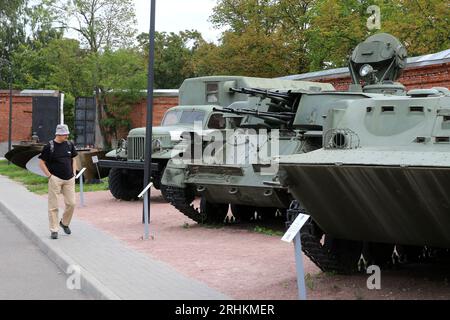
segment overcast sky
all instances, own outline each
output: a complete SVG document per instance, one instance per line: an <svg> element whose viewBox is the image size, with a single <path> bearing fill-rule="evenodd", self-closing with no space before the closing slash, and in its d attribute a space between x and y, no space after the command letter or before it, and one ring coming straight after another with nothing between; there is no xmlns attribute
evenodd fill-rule
<svg viewBox="0 0 450 320"><path fill-rule="evenodd" d="M208 19L217 0L156 0L156 31L176 32L188 29L196 29L201 32L206 41L217 41L221 31L214 29ZM149 32L150 0L134 0L136 9L136 15L138 22L138 32Z"/></svg>

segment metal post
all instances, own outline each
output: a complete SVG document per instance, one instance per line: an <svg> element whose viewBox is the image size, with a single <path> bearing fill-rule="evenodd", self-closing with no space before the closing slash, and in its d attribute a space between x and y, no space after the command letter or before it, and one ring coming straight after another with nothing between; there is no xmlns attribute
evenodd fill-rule
<svg viewBox="0 0 450 320"><path fill-rule="evenodd" d="M288 229L284 235L281 240L289 243L294 241L294 245L297 277L298 295L300 300L306 300L306 291L304 270L303 261L302 249L301 244L301 230L304 225L310 218L310 216L304 213L300 204L295 199L291 204L287 212L288 220L287 225L289 225Z"/></svg>
<svg viewBox="0 0 450 320"><path fill-rule="evenodd" d="M305 278L303 265L302 254L301 241L300 236L300 232L298 232L295 237L294 240L295 255L296 265L297 277L298 287L298 291L299 299L302 300L306 300L306 293Z"/></svg>
<svg viewBox="0 0 450 320"><path fill-rule="evenodd" d="M153 105L154 77L154 52L155 46L154 42L155 36L155 0L151 0L150 15L149 49L148 77L147 94L147 108L146 127L145 150L144 182L143 186L144 188L149 184L150 180L151 172L152 138ZM150 193L145 194L146 201L144 201L143 222L147 224L150 219Z"/></svg>
<svg viewBox="0 0 450 320"><path fill-rule="evenodd" d="M78 174L76 175L75 179L80 179L80 206L83 207L84 207L84 183L83 174L86 169L87 168L82 168Z"/></svg>
<svg viewBox="0 0 450 320"><path fill-rule="evenodd" d="M80 178L80 203L81 207L84 207L84 198L83 181L83 175L81 175Z"/></svg>
<svg viewBox="0 0 450 320"><path fill-rule="evenodd" d="M96 168L98 176L99 183L101 183L102 179L101 181L101 177L99 169L97 163L95 163Z"/></svg>
<svg viewBox="0 0 450 320"><path fill-rule="evenodd" d="M144 202L144 221L145 225L144 230L144 240L148 240L149 238L149 208L150 208L148 200L150 195L150 191L153 184L151 181L138 196L138 198L142 198L143 196Z"/></svg>
<svg viewBox="0 0 450 320"><path fill-rule="evenodd" d="M9 60L1 59L2 65L7 64L8 64L9 70L9 118L8 139L8 152L11 151L12 147L12 106L13 108L12 99L12 64ZM9 160L7 164L10 164Z"/></svg>
<svg viewBox="0 0 450 320"><path fill-rule="evenodd" d="M60 124L64 124L64 99L65 95L62 91L60 94Z"/></svg>
<svg viewBox="0 0 450 320"><path fill-rule="evenodd" d="M147 192L144 196L144 240L148 240L149 238L149 206L148 201L149 197L149 193Z"/></svg>

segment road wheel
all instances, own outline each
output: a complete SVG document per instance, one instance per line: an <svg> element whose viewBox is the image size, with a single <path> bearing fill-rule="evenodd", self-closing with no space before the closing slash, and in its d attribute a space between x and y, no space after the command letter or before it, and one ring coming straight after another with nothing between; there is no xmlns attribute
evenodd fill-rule
<svg viewBox="0 0 450 320"><path fill-rule="evenodd" d="M109 177L108 181L109 185L109 189L111 193L115 198L126 201L137 200L139 194L143 188L143 178L142 174L138 171L134 170L127 170L115 168L112 168L109 173Z"/></svg>
<svg viewBox="0 0 450 320"><path fill-rule="evenodd" d="M280 220L281 222L280 216L277 216L277 210L279 209L272 207L256 207L256 216L258 219L262 219L264 221L271 221ZM281 218L285 218L287 217L283 217Z"/></svg>
<svg viewBox="0 0 450 320"><path fill-rule="evenodd" d="M394 249L394 244L368 242L364 243L363 256L368 266L373 265L384 266L392 264L392 257Z"/></svg>
<svg viewBox="0 0 450 320"><path fill-rule="evenodd" d="M252 206L233 204L231 204L231 210L237 222L249 222L253 220L255 220L255 214L256 208Z"/></svg>
<svg viewBox="0 0 450 320"><path fill-rule="evenodd" d="M325 248L335 261L339 269L339 273L348 274L358 271L358 263L361 257L363 243L359 241L348 240L344 239L338 239L328 235L325 235L325 239L324 246Z"/></svg>
<svg viewBox="0 0 450 320"><path fill-rule="evenodd" d="M228 204L221 204L208 202L205 197L202 197L200 203L200 212L205 215L206 215L206 223L217 224L223 224L226 216L228 212L229 206Z"/></svg>
<svg viewBox="0 0 450 320"><path fill-rule="evenodd" d="M420 246L406 245L397 245L396 248L397 253L401 262L417 263L418 262L424 257L424 247Z"/></svg>

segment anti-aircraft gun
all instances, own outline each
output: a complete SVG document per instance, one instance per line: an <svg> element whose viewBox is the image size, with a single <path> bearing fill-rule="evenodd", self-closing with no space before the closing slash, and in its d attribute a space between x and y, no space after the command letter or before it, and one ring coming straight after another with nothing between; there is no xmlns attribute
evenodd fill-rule
<svg viewBox="0 0 450 320"><path fill-rule="evenodd" d="M181 212L195 221L201 223L223 223L230 208L236 221L254 221L261 218L268 219L284 216L280 212L285 210L291 201L286 189L278 184L277 168L269 166L272 155L290 154L310 151L321 146L323 118L315 116L314 110L305 109L309 116L300 111L303 95L322 92L335 89L329 84L298 81L292 81L291 88L277 89L263 89L251 87L231 88L230 90L237 93L245 93L260 100L250 106L234 105L214 109L227 115L242 119L234 130L226 130L225 136L218 144L215 138L216 149L209 148L210 144L203 145L204 153L202 159L188 159L184 162L173 159L168 163L162 179L162 192L165 198ZM200 206L195 208L194 201L197 194L201 197ZM301 123L296 123L295 119L301 119Z"/></svg>
<svg viewBox="0 0 450 320"><path fill-rule="evenodd" d="M323 148L310 153L283 156L278 159L282 174L281 183L288 188L298 203L293 203L290 214L306 213L312 216L301 230L302 247L306 255L323 271L343 273L356 272L362 254L368 265L387 266L396 260L418 262L437 252L448 256L450 217L448 211L450 200L445 190L449 190L450 172L450 92L447 88L413 89L407 92L402 84L395 83L405 65L406 50L396 38L387 34L378 34L368 38L356 47L349 61L349 67L353 82L350 91L360 92L360 97L355 96L335 102L327 115L323 144ZM329 98L338 94L326 93Z"/></svg>
<svg viewBox="0 0 450 320"><path fill-rule="evenodd" d="M302 94L308 92L304 90L289 90L285 91L254 88L230 88L231 92L246 94L253 96L258 97L262 100L267 99L271 101L266 103L266 107L267 111L260 110L257 108L253 109L241 108L243 109L226 107L222 108L215 108L215 111L243 116L249 116L261 119L268 123L264 126L268 129L282 129L292 128L293 121L295 117L297 108Z"/></svg>

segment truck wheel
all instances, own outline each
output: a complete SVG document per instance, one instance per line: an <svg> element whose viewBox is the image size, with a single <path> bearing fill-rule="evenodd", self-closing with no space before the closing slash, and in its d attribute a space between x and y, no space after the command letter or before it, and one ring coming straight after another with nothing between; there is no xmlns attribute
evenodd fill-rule
<svg viewBox="0 0 450 320"><path fill-rule="evenodd" d="M109 185L109 189L111 193L115 198L126 201L137 200L139 194L143 188L143 178L138 171L130 170L124 170L116 168L112 168L109 173L109 179L108 181Z"/></svg>

